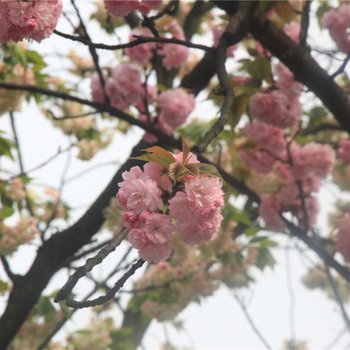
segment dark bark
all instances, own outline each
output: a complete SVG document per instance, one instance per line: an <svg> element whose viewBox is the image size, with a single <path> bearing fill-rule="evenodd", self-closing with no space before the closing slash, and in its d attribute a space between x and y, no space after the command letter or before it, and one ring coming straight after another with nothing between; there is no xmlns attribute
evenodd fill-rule
<svg viewBox="0 0 350 350"><path fill-rule="evenodd" d="M129 159L117 172L107 186L91 206L77 222L65 230L54 235L39 248L37 255L27 274L17 279L10 294L9 300L5 311L0 320L0 350L5 350L18 331L30 312L53 275L64 265L65 261L91 240L93 236L101 227L104 221L103 213L103 209L109 205L110 199L116 195L118 187L118 182L122 181L121 175L125 170L129 170L131 166L139 165L143 162ZM131 156L135 156L148 145L141 140L133 149Z"/></svg>
<svg viewBox="0 0 350 350"><path fill-rule="evenodd" d="M268 20L260 17L256 15L252 22L251 31L255 38L261 42L265 48L269 50L273 55L281 60L294 74L296 79L308 87L322 102L330 111L341 126L344 131L350 132L350 101L348 95L316 61L310 54L308 50L299 46L293 41L281 30Z"/></svg>

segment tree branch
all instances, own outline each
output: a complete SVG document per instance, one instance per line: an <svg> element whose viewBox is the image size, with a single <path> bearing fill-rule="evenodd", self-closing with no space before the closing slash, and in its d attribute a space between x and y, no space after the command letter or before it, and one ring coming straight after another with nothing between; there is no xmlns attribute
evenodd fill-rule
<svg viewBox="0 0 350 350"><path fill-rule="evenodd" d="M81 278L83 278L89 272L97 265L101 263L104 259L118 247L125 238L125 232L122 230L116 238L115 238L101 249L93 258L89 258L83 266L77 269L73 275L71 275L66 283L60 290L57 294L54 300L56 303L61 301L67 299L70 294L71 294L73 289Z"/></svg>
<svg viewBox="0 0 350 350"><path fill-rule="evenodd" d="M251 28L251 32L255 38L261 42L271 53L282 61L293 73L296 79L304 84L318 97L334 116L344 130L350 133L350 100L344 90L337 84L333 80L328 74L312 57L309 52L299 46L289 38L286 34L267 19L260 16L256 13L253 18Z"/></svg>
<svg viewBox="0 0 350 350"><path fill-rule="evenodd" d="M54 33L64 38L74 41L79 42L85 45L96 49L100 49L113 51L116 50L120 50L137 46L147 43L170 43L188 47L189 48L197 49L202 50L206 52L211 52L215 51L215 48L208 46L200 44L196 44L188 41L176 38L156 37L139 36L137 35L133 36L138 40L134 40L127 43L115 45L110 45L99 43L95 43L90 40L77 36L72 35L55 30Z"/></svg>
<svg viewBox="0 0 350 350"><path fill-rule="evenodd" d="M134 166L139 166L143 163L130 158L116 173L110 182L91 206L76 223L63 231L56 234L46 241L39 249L35 259L26 275L22 276L16 281L10 294L7 306L0 320L0 349L5 350L29 314L29 313L38 300L43 290L52 277L65 263L64 262L90 241L93 236L101 227L104 221L103 211L109 204L112 197L116 195L118 187L117 184L122 181L122 173ZM139 154L139 150L145 148L149 145L141 140L134 148L131 153L131 157L135 157Z"/></svg>
<svg viewBox="0 0 350 350"><path fill-rule="evenodd" d="M240 1L237 5L237 10L231 18L227 27L220 39L219 45L215 53L214 62L215 60L215 68L218 78L221 92L224 96L224 100L220 110L220 117L211 128L210 128L199 142L196 148L197 148L199 152L203 152L214 138L223 130L225 125L227 122L232 105L234 101L234 93L229 83L228 76L225 65L226 59L226 50L231 45L237 44L243 37L246 33L251 15L257 4L253 2L246 2Z"/></svg>

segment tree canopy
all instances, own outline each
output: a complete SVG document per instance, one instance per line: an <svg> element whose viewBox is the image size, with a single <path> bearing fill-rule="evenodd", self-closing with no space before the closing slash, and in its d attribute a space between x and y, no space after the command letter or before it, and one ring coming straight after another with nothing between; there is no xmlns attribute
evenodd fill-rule
<svg viewBox="0 0 350 350"><path fill-rule="evenodd" d="M321 290L338 309L346 330L350 333L350 320L345 306L350 296L350 201L350 111L348 62L350 58L350 3L341 0L332 2L307 0L259 1L105 0L96 2L51 0L0 0L0 264L0 295L5 304L0 319L0 349L102 349L137 349L152 321L173 321L174 326L181 328L176 316L190 304L203 300L224 285L235 295L252 328L266 348L272 348L255 325L238 293L254 287L256 279L278 263L273 254L287 242L309 261L302 282L307 288ZM90 327L60 339L55 336L81 308L91 308ZM82 198L101 189L94 200L78 210L65 194L71 183ZM115 174L105 184L97 177L87 185L81 178L103 166L111 167ZM51 165L58 161L62 168L55 186L45 184ZM285 349L306 349L308 345L292 337L283 344ZM331 188L333 205L330 210L321 193ZM77 165L86 169L74 175L69 171ZM18 260L26 260L26 267L17 272ZM320 212L328 215L326 226L320 222ZM29 115L34 115L35 125L26 124ZM27 159L35 154L35 163L28 167ZM111 310L119 310L120 318L111 317ZM103 275L96 273L96 266L103 266ZM174 349L176 344L166 343L166 349ZM39 125L50 129L48 137ZM44 150L57 149L47 157ZM26 135L18 130L27 125ZM114 158L110 161L103 159L107 154ZM75 287L84 283L84 290Z"/></svg>

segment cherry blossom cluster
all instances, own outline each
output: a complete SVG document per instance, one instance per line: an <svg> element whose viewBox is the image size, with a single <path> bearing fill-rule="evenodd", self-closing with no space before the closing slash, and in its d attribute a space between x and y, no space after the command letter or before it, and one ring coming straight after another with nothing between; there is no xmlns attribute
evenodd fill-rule
<svg viewBox="0 0 350 350"><path fill-rule="evenodd" d="M40 0L24 1L0 0L0 41L4 42L13 41L17 42L26 39L31 39L39 42L52 34L55 28L62 9L62 0L48 0L44 1Z"/></svg>
<svg viewBox="0 0 350 350"><path fill-rule="evenodd" d="M26 68L19 64L17 64L11 67L0 61L0 73L5 77L5 81L8 82L20 84L35 84L35 76L33 70L30 68ZM14 111L19 110L21 105L22 97L24 93L20 91L10 91L6 89L0 89L0 116L5 113L9 111Z"/></svg>
<svg viewBox="0 0 350 350"><path fill-rule="evenodd" d="M189 54L189 50L186 46L170 43L154 43L150 42L132 47L125 50L126 55L133 61L139 64L144 65L149 63L155 54L156 54L162 57L162 65L168 70L182 67L186 62ZM158 27L161 32L162 37L167 37L185 40L185 36L182 28L175 19L169 18L167 17L158 23ZM140 36L153 37L153 35L148 28L143 28L141 29L136 29L132 31L129 37L130 41L136 40L136 36Z"/></svg>
<svg viewBox="0 0 350 350"><path fill-rule="evenodd" d="M290 212L297 216L302 227L312 227L315 223L319 208L318 203L314 195L319 189L321 181L327 176L333 167L335 158L334 152L330 146L312 143L301 146L294 142L288 142L282 129L258 121L254 121L243 128L243 132L246 137L245 143L239 151L239 155L246 165L255 172L267 176L273 175L274 188L266 190L262 189L260 214L269 229L278 231L283 230L285 226L280 217L281 212Z"/></svg>
<svg viewBox="0 0 350 350"><path fill-rule="evenodd" d="M315 143L310 143L300 147L296 142L287 139L284 129L292 127L298 122L301 114L301 108L299 99L303 88L302 84L296 81L291 71L284 64L279 63L274 65L275 81L273 89L255 93L250 99L249 108L253 121L243 128L243 133L246 141L241 145L238 153L241 160L256 173L266 175L273 174L274 187L267 190L262 190L260 210L260 214L264 220L267 228L278 231L286 228L280 216L284 212L291 212L298 220L301 227L306 228L312 227L315 223L319 208L318 203L314 195L319 189L321 180L327 176L333 167L335 155L331 147ZM298 22L291 22L284 27L285 32L294 42L299 42L300 26ZM345 145L345 140L339 147L338 153L343 154Z"/></svg>
<svg viewBox="0 0 350 350"><path fill-rule="evenodd" d="M329 11L324 15L323 20L323 26L328 29L331 37L337 45L338 49L347 54L350 50L350 39L349 35L350 19L350 5L345 3L337 9L333 9Z"/></svg>
<svg viewBox="0 0 350 350"><path fill-rule="evenodd" d="M276 80L274 89L256 93L250 98L249 105L250 112L253 118L259 121L264 122L283 129L291 127L297 123L300 117L301 112L301 108L299 100L303 87L301 83L295 81L293 73L284 65L279 63L274 66L275 70ZM284 31L291 39L297 43L299 42L300 28L300 23L294 21L284 25Z"/></svg>
<svg viewBox="0 0 350 350"><path fill-rule="evenodd" d="M103 88L100 78L97 73L93 74L91 81L91 89L92 99L97 102L105 102L107 97L111 105L118 109L125 110L134 105L137 109L139 113L138 118L145 122L149 122L167 134L171 134L174 128L177 128L185 123L189 115L195 109L195 99L193 95L187 93L183 88L176 88L171 90L167 90L157 95L156 88L152 86L145 86L142 80L141 72L138 66L128 63L122 63L111 70L111 76L105 78L105 88ZM151 143L155 142L157 138L151 134L145 133L145 140ZM151 115L152 104L154 113Z"/></svg>
<svg viewBox="0 0 350 350"><path fill-rule="evenodd" d="M348 139L343 139L339 141L339 146L337 150L337 155L341 161L345 164L350 164L350 140Z"/></svg>
<svg viewBox="0 0 350 350"><path fill-rule="evenodd" d="M338 225L338 232L336 241L336 245L337 249L343 256L346 261L350 262L350 214L348 213L344 215L343 216Z"/></svg>
<svg viewBox="0 0 350 350"><path fill-rule="evenodd" d="M261 198L260 214L266 223L267 228L278 231L283 230L285 226L280 216L281 212L292 212L298 219L301 227L306 228L312 227L316 222L319 206L318 201L313 195L319 191L321 180L325 178L330 172L333 167L335 156L331 146L314 143L309 143L302 147L294 143L289 146L288 157L288 162L277 161L273 168L280 185L276 192L263 194Z"/></svg>
<svg viewBox="0 0 350 350"><path fill-rule="evenodd" d="M110 104L117 109L124 110L133 104L140 103L144 95L144 89L142 85L141 71L137 66L126 63L121 63L112 69L109 77L105 77L105 87L103 88L99 75L96 72L91 79L91 91L93 100L99 102L106 102L106 97L110 100Z"/></svg>
<svg viewBox="0 0 350 350"><path fill-rule="evenodd" d="M144 313L160 321L170 320L175 318L179 312L185 308L190 302L200 297L204 297L212 295L219 285L210 275L206 268L207 263L200 254L194 254L196 250L186 250L190 255L185 257L183 262L178 261L179 265L175 266L167 262L161 262L156 265L152 265L143 278L138 282L137 287L141 289L153 286L168 284L172 294L176 294L177 303L168 303L165 293L160 293L158 299L154 299L147 298L142 305L141 308ZM168 287L165 292L169 293ZM184 265L186 261L189 265ZM177 281L174 283L170 282Z"/></svg>
<svg viewBox="0 0 350 350"><path fill-rule="evenodd" d="M221 183L218 177L209 175L199 170L203 165L199 162L194 154L183 152L174 155L158 147L152 147L146 150L154 154L139 158L151 160L143 168L135 167L123 173L123 180L119 185L119 190L117 196L118 202L123 210L124 225L128 232L128 239L139 252L140 257L148 261L159 262L167 259L171 253L171 239L177 232L184 242L192 244L200 243L210 240L217 234L222 220L221 209L224 203ZM159 162L160 157L164 162Z"/></svg>
<svg viewBox="0 0 350 350"><path fill-rule="evenodd" d="M37 220L33 217L27 217L21 216L15 226L8 225L3 222L0 222L0 255L7 255L12 253L17 250L18 246L29 242L35 238L39 232L37 228Z"/></svg>
<svg viewBox="0 0 350 350"><path fill-rule="evenodd" d="M244 161L246 165L253 169L257 172L265 174L271 172L278 159L285 159L286 155L286 143L282 129L273 126L259 121L254 121L251 123L246 125L243 130L248 139L247 145L239 150L239 157Z"/></svg>
<svg viewBox="0 0 350 350"><path fill-rule="evenodd" d="M132 12L136 10L140 10L143 14L147 14L150 10L158 8L161 4L163 0L104 0L105 7L109 13L115 16L126 16Z"/></svg>
<svg viewBox="0 0 350 350"><path fill-rule="evenodd" d="M19 177L14 177L9 183L9 187L6 192L9 198L14 201L19 201L26 197L24 196L26 195L23 182L21 178Z"/></svg>
<svg viewBox="0 0 350 350"><path fill-rule="evenodd" d="M283 129L291 127L297 123L300 117L301 109L299 99L302 89L302 84L295 81L292 72L285 66L279 63L275 68L277 78L276 81L276 89L270 91L254 93L249 102L250 113L254 119Z"/></svg>
<svg viewBox="0 0 350 350"><path fill-rule="evenodd" d="M174 252L169 261L151 265L144 275L135 285L135 289L146 290L156 286L167 286L167 288L152 288L152 298L144 298L141 308L144 313L160 321L173 319L188 305L193 301L212 295L222 282L229 287L238 288L249 284L248 269L255 264L258 252L254 247L250 247L245 250L242 245L238 244L236 239L232 237L232 227L225 227L215 239L203 245L189 245L178 239L174 239L173 244ZM169 298L176 298L176 303L169 302Z"/></svg>

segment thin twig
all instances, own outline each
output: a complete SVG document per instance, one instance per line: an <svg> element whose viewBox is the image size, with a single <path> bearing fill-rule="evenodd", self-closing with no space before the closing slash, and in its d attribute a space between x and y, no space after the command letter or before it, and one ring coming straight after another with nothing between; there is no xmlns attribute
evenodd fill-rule
<svg viewBox="0 0 350 350"><path fill-rule="evenodd" d="M52 119L56 121L60 121L68 119L78 119L86 117L93 115L95 115L99 112L97 111L93 111L79 114L75 115L69 115L57 117L51 110L47 110L48 113Z"/></svg>
<svg viewBox="0 0 350 350"><path fill-rule="evenodd" d="M330 78L334 79L335 78L340 74L342 74L344 71L350 59L350 52L349 52L343 62L340 66L335 72L330 75Z"/></svg>
<svg viewBox="0 0 350 350"><path fill-rule="evenodd" d="M86 175L93 170L94 170L98 169L102 167L111 166L120 165L120 162L112 160L110 161L102 162L94 165L83 170L67 178L65 181L66 184L79 178L85 175Z"/></svg>
<svg viewBox="0 0 350 350"><path fill-rule="evenodd" d="M169 43L181 45L189 48L198 49L208 52L214 52L215 48L200 44L197 44L176 38L153 37L141 36L133 35L138 40L130 41L129 43L114 45L110 45L99 43L94 43L89 40L76 36L65 33L55 30L54 33L60 36L70 40L79 42L85 45L93 47L96 49L112 50L119 50L133 47L147 43Z"/></svg>
<svg viewBox="0 0 350 350"><path fill-rule="evenodd" d="M334 350L336 345L345 334L347 331L347 327L345 328L337 334L335 338L325 347L325 350Z"/></svg>
<svg viewBox="0 0 350 350"><path fill-rule="evenodd" d="M66 283L57 294L54 300L56 302L67 299L75 286L81 278L85 276L89 272L97 265L99 264L111 253L121 244L125 237L125 232L122 230L118 236L110 243L99 251L96 256L87 260L84 266L81 267L70 277Z"/></svg>
<svg viewBox="0 0 350 350"><path fill-rule="evenodd" d="M99 57L96 51L96 48L90 45L89 46L89 51L91 55L97 73L101 84L104 97L105 100L108 105L109 103L109 98L106 92L105 87L106 84L102 70L99 64ZM77 30L81 36L83 38L91 42L91 39L88 32L83 20L80 14L80 12L77 6L76 5L74 0L71 0L72 5L78 17L80 22L80 26Z"/></svg>
<svg viewBox="0 0 350 350"><path fill-rule="evenodd" d="M328 281L329 281L331 287L336 301L338 305L343 319L348 332L350 332L350 320L348 315L346 311L341 297L339 293L338 288L332 275L328 266L325 263L324 269L326 273Z"/></svg>
<svg viewBox="0 0 350 350"><path fill-rule="evenodd" d="M70 294L66 300L66 305L74 308L83 308L95 306L104 304L108 301L112 299L118 291L122 288L125 283L131 276L135 274L136 270L142 267L145 261L140 258L136 263L132 265L130 269L118 280L112 288L108 290L106 294L91 300L83 301L75 301Z"/></svg>
<svg viewBox="0 0 350 350"><path fill-rule="evenodd" d="M65 314L64 317L58 322L54 328L45 338L37 348L37 350L42 350L46 348L46 347L50 342L54 336L63 326L69 319ZM118 263L114 270L107 276L106 280L113 276L113 275L120 265L127 257L131 250L130 248L123 256ZM95 283L94 289L85 296L83 300L85 301L95 294L100 287L99 283ZM71 311L71 315L73 315L79 309L74 309Z"/></svg>
<svg viewBox="0 0 350 350"><path fill-rule="evenodd" d="M286 265L286 270L287 288L289 296L289 315L290 337L293 342L296 338L295 325L295 296L292 283L292 277L290 259L290 251L286 249L285 253Z"/></svg>
<svg viewBox="0 0 350 350"><path fill-rule="evenodd" d="M10 114L10 119L12 131L14 138L16 146L17 152L18 160L20 171L23 175L25 172L24 167L24 163L20 144L17 130L16 126L14 113L12 111L8 114ZM27 188L25 183L23 183L23 188L26 195L25 196L25 202L28 210L31 216L35 216L34 213L30 200L29 200Z"/></svg>
<svg viewBox="0 0 350 350"><path fill-rule="evenodd" d="M226 28L220 39L219 44L215 52L215 58L216 72L218 77L220 89L220 93L225 97L220 110L220 115L218 119L210 129L206 133L196 146L195 149L202 153L207 148L210 143L223 129L228 120L232 105L234 101L234 92L230 85L225 65L226 61L226 51L228 47L239 42L245 34L248 28L249 18L257 3L251 2L239 1L237 6L238 6L236 13L231 17L229 23Z"/></svg>
<svg viewBox="0 0 350 350"><path fill-rule="evenodd" d="M74 144L76 143L69 145L67 148L63 149L59 148L57 152L41 163L28 170L24 173L21 172L21 173L11 176L8 180L10 180L17 177L30 174L31 173L38 170L47 165L52 161L58 157L60 155L68 151L77 144Z"/></svg>
<svg viewBox="0 0 350 350"><path fill-rule="evenodd" d="M232 294L235 299L243 312L249 324L254 332L260 340L268 350L272 350L272 348L268 342L257 327L249 313L247 309L247 307L243 301L234 290L232 293Z"/></svg>
<svg viewBox="0 0 350 350"><path fill-rule="evenodd" d="M307 38L309 26L310 16L310 11L312 0L306 0L303 7L302 14L301 22L300 39L300 46L302 47L306 47L307 45Z"/></svg>

